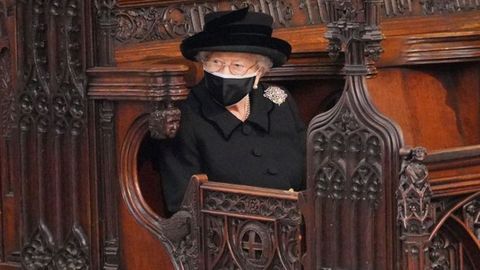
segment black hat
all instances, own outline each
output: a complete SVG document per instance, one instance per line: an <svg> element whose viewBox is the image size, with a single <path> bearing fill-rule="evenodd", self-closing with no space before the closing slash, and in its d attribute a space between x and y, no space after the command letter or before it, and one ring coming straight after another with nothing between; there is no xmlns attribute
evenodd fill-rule
<svg viewBox="0 0 480 270"><path fill-rule="evenodd" d="M286 62L291 52L291 47L289 43L280 39L271 37L273 29L272 28L273 18L267 14L252 12L248 12L248 7L234 11L228 11L208 13L205 17L205 24L202 32L196 34L183 40L180 46L181 51L184 57L191 60L196 61L195 57L199 51L217 51L240 52L260 54L269 57L272 61L274 66L279 66Z"/></svg>

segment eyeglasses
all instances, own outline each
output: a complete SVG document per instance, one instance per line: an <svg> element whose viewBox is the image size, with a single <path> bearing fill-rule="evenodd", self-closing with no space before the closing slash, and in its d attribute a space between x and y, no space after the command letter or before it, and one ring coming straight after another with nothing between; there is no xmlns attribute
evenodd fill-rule
<svg viewBox="0 0 480 270"><path fill-rule="evenodd" d="M237 62L235 61L227 65L225 62L222 61L217 59L213 59L211 60L207 60L203 61L204 69L208 72L218 72L222 70L225 66L229 66L228 67L229 70L232 75L244 75L258 63L255 63L249 67L247 63Z"/></svg>

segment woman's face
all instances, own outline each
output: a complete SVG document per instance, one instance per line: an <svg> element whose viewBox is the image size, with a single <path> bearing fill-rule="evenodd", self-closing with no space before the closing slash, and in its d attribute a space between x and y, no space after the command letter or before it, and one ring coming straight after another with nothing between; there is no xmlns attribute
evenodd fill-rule
<svg viewBox="0 0 480 270"><path fill-rule="evenodd" d="M250 74L254 75L258 68L257 65L257 59L255 55L249 53L231 52L213 52L203 61L204 69L209 72L222 73L220 74L242 76L252 73Z"/></svg>

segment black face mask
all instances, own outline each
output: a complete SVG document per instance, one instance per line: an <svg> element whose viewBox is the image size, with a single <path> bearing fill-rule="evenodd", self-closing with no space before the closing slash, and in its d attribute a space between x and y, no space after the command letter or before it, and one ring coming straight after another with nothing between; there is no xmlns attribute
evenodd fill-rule
<svg viewBox="0 0 480 270"><path fill-rule="evenodd" d="M244 97L253 89L253 85L255 80L255 76L247 78L224 78L205 72L205 76L204 80L207 88L214 100L222 105L227 106L232 105L238 102Z"/></svg>

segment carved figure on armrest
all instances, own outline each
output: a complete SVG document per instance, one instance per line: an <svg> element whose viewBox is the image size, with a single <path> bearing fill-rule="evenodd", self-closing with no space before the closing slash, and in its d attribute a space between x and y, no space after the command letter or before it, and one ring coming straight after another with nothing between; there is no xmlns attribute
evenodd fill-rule
<svg viewBox="0 0 480 270"><path fill-rule="evenodd" d="M179 127L181 115L180 109L170 106L164 109L157 109L150 113L149 124L149 128L151 136L156 139L160 139L171 138L175 137Z"/></svg>

